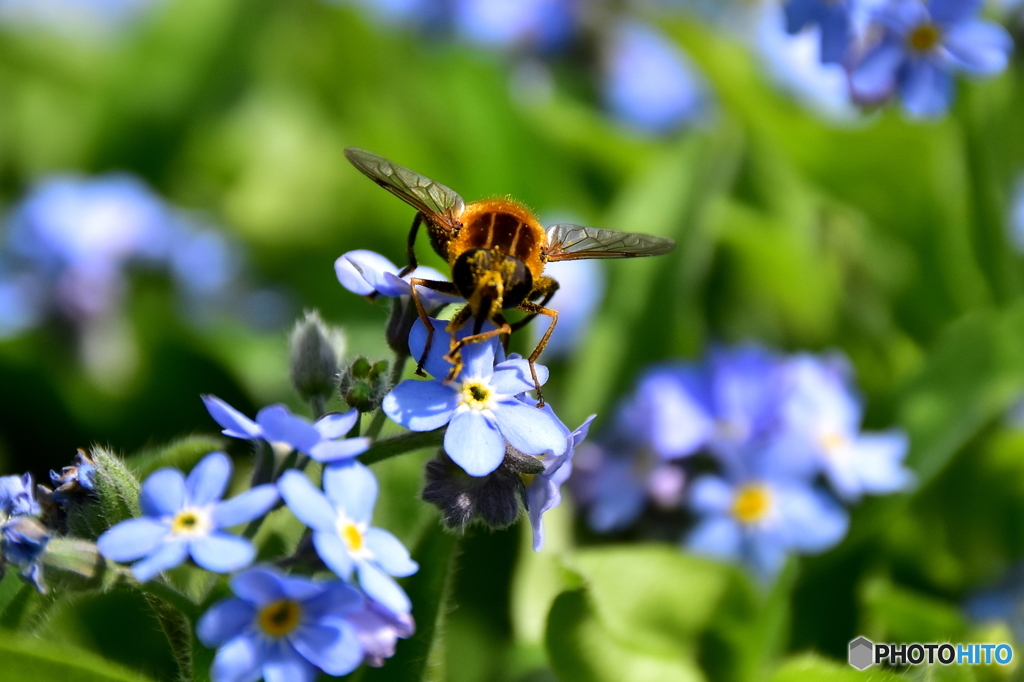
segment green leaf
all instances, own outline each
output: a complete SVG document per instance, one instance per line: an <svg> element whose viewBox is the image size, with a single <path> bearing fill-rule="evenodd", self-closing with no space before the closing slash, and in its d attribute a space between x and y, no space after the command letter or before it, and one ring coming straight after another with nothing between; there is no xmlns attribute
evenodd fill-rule
<svg viewBox="0 0 1024 682"><path fill-rule="evenodd" d="M366 668L362 681L385 680L389 682L418 682L424 679L428 668L428 662L435 646L449 589L457 543L457 537L444 530L436 517L430 519L413 553L413 557L419 564L419 571L405 581L405 588L413 606L412 614L416 622L416 632L411 638L399 641L395 655L387 661L383 668Z"/></svg>
<svg viewBox="0 0 1024 682"><path fill-rule="evenodd" d="M782 665L770 679L770 682L860 682L868 680L872 682L899 682L904 679L895 673L872 666L863 671L858 671L846 663L840 663L823 659L814 655L805 655L790 659Z"/></svg>
<svg viewBox="0 0 1024 682"><path fill-rule="evenodd" d="M865 614L864 633L875 641L898 642L953 642L964 641L967 626L958 607L947 602L894 584L885 576L877 576L865 582L861 596Z"/></svg>
<svg viewBox="0 0 1024 682"><path fill-rule="evenodd" d="M58 645L31 638L24 637L12 631L0 631L0 660L2 660L4 682L38 682L42 680L59 680L63 682L146 682L149 678L122 668L85 650L80 650L65 644Z"/></svg>
<svg viewBox="0 0 1024 682"><path fill-rule="evenodd" d="M190 470L202 457L211 452L223 449L224 443L222 439L206 435L194 435L179 439L161 447L145 450L135 454L126 460L126 465L142 480L157 469L171 467L186 471Z"/></svg>

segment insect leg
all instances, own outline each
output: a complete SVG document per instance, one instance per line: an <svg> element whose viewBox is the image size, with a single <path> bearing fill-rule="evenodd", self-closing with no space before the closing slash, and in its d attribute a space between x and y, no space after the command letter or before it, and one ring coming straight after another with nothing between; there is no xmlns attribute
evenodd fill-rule
<svg viewBox="0 0 1024 682"><path fill-rule="evenodd" d="M415 254L415 242L419 228L424 218L424 214L418 210L413 221L407 242L407 252L408 264L397 274L400 278L415 270L418 264Z"/></svg>
<svg viewBox="0 0 1024 682"><path fill-rule="evenodd" d="M553 310L529 301L523 301L517 308L533 315L542 314L551 317L551 322L535 349L528 358L529 365L532 377L534 381L538 399L538 407L543 407L545 403L543 397L540 385L535 368L536 361L544 350L555 327L558 317L558 312Z"/></svg>
<svg viewBox="0 0 1024 682"><path fill-rule="evenodd" d="M441 293L459 296L458 290L452 282L428 280L414 277L409 280L411 296L420 319L425 327L427 336L423 352L417 363L416 374L420 376L426 376L422 368L432 344L434 329L429 317L417 292L417 287L420 286Z"/></svg>
<svg viewBox="0 0 1024 682"><path fill-rule="evenodd" d="M460 351L463 346L472 343L477 343L486 341L498 335L511 333L511 327L500 313L493 317L492 321L499 325L497 328L489 331L466 336L459 340L455 340L453 335L453 342L448 355L446 358L455 365L448 378L450 380L454 378L462 368L461 355ZM466 310L470 309L467 305Z"/></svg>
<svg viewBox="0 0 1024 682"><path fill-rule="evenodd" d="M527 300L534 300L538 298L543 297L539 304L542 307L546 306L550 301L560 286L558 282L552 278L548 277L539 277L532 291ZM539 313L533 313L511 325L513 332L522 328L532 320Z"/></svg>

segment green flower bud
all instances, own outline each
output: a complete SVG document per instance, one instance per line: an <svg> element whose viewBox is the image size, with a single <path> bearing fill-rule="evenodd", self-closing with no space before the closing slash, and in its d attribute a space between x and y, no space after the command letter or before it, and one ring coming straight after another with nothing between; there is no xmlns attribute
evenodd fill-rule
<svg viewBox="0 0 1024 682"><path fill-rule="evenodd" d="M339 358L343 351L344 343L340 330L329 328L321 319L316 311L306 312L305 318L297 322L290 339L290 377L294 388L302 398L309 401L318 400L326 400L333 393L339 373Z"/></svg>
<svg viewBox="0 0 1024 682"><path fill-rule="evenodd" d="M361 412L372 412L379 407L384 397L390 389L387 373L388 365L387 361L380 361L372 364L364 357L357 357L342 374L339 383L339 391L343 400L350 406L355 408Z"/></svg>

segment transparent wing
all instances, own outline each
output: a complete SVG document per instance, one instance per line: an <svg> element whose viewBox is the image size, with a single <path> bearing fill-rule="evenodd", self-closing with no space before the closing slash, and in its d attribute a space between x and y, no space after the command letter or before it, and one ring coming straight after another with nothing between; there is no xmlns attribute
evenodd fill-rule
<svg viewBox="0 0 1024 682"><path fill-rule="evenodd" d="M671 251L676 243L670 239L639 233L633 233L575 225L566 223L553 225L546 229L547 243L545 247L545 258L551 262L582 259L626 258L659 255Z"/></svg>
<svg viewBox="0 0 1024 682"><path fill-rule="evenodd" d="M364 150L350 147L344 150L345 155L354 166L379 185L423 213L434 222L451 230L459 223L458 217L465 208L464 200L454 191L447 187L411 170L391 162L385 158Z"/></svg>

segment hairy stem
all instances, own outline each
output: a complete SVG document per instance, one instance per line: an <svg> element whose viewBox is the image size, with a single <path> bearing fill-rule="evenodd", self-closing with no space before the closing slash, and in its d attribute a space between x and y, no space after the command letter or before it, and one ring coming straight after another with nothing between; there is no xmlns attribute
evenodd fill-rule
<svg viewBox="0 0 1024 682"><path fill-rule="evenodd" d="M359 461L367 465L382 461L398 455L413 451L442 445L445 431L445 427L431 431L423 432L409 432L390 438L376 441L368 450L358 457Z"/></svg>

